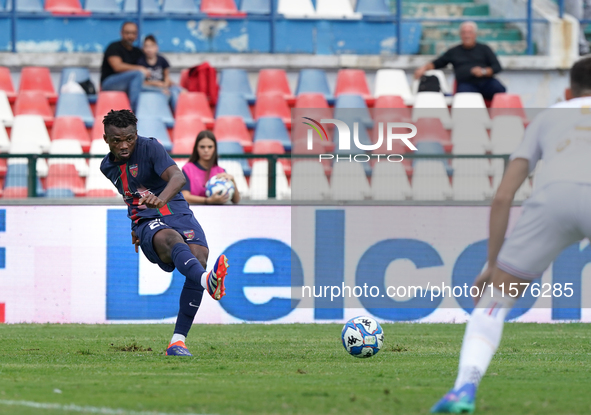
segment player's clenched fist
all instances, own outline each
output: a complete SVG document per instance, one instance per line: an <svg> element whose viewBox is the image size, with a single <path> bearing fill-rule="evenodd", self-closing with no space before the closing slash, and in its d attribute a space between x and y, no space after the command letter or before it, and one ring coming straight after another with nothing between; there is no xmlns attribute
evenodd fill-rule
<svg viewBox="0 0 591 415"><path fill-rule="evenodd" d="M135 232L136 231L132 231L131 233L132 239L132 244L136 245L135 246L135 252L138 253L139 253L138 249L140 245L140 241L139 238Z"/></svg>
<svg viewBox="0 0 591 415"><path fill-rule="evenodd" d="M140 200L139 201L139 206L144 205L148 207L149 208L153 208L158 209L164 206L166 203L154 194L147 194L149 195L142 196Z"/></svg>

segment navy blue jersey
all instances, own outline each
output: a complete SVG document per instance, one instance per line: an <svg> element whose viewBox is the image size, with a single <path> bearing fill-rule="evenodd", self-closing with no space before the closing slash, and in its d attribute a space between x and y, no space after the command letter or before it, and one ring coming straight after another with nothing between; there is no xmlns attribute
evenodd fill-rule
<svg viewBox="0 0 591 415"><path fill-rule="evenodd" d="M161 178L162 173L169 167L176 164L171 158L161 144L154 138L146 138L139 135L133 152L128 160L117 162L113 160L113 156L110 152L103 160L100 168L102 172L115 186L128 206L128 217L133 221L134 225L138 223L140 219L149 218L155 218L175 214L192 214L188 204L180 192L171 199L168 204L159 209L150 209L143 205L139 206L139 201L142 196L151 193L159 196L168 183Z"/></svg>

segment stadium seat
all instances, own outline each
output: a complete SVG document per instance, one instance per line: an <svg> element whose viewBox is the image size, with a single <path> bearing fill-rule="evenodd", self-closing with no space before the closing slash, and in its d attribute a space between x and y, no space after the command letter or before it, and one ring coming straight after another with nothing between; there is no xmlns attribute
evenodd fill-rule
<svg viewBox="0 0 591 415"><path fill-rule="evenodd" d="M332 118L333 111L329 107L328 103L323 94L319 93L303 93L297 96L294 108L297 109L309 109L306 111L294 111L294 118L298 115L310 117L320 122L321 119L328 119ZM331 128L328 124L326 127ZM311 109L314 111L307 111Z"/></svg>
<svg viewBox="0 0 591 415"><path fill-rule="evenodd" d="M441 92L419 92L416 96L412 112L412 121L414 122L421 118L433 118L431 117L439 118L446 129L451 129L452 125L451 119L447 105L444 96Z"/></svg>
<svg viewBox="0 0 591 415"><path fill-rule="evenodd" d="M88 68L84 67L67 67L62 70L58 92L61 93L61 89L63 85L67 83L71 74L74 73L74 80L79 83L90 80L90 73ZM95 103L97 98L96 94L92 95L86 95L90 103Z"/></svg>
<svg viewBox="0 0 591 415"><path fill-rule="evenodd" d="M0 67L0 91L4 91L10 103L14 103L16 99L16 95L11 76L10 71L7 67Z"/></svg>
<svg viewBox="0 0 591 415"><path fill-rule="evenodd" d="M381 69L376 72L375 91L375 97L378 98L382 96L400 96L403 100L405 104L410 105L414 102L414 97L410 89L406 75L404 71L400 69Z"/></svg>
<svg viewBox="0 0 591 415"><path fill-rule="evenodd" d="M199 13L199 9L197 7L194 0L164 0L163 8L163 12L166 13L191 14L195 14Z"/></svg>
<svg viewBox="0 0 591 415"><path fill-rule="evenodd" d="M487 176L479 175L466 175L454 173L452 184L453 200L462 201L483 201L492 197L492 190L489 178Z"/></svg>
<svg viewBox="0 0 591 415"><path fill-rule="evenodd" d="M330 187L322 165L315 160L303 160L294 162L292 169L291 184L291 189L292 201L305 201L324 200L330 198Z"/></svg>
<svg viewBox="0 0 591 415"><path fill-rule="evenodd" d="M371 195L373 200L404 200L412 197L412 190L407 176L405 167L400 163L394 162L382 161L376 163L373 168L371 190Z"/></svg>
<svg viewBox="0 0 591 415"><path fill-rule="evenodd" d="M252 91L249 81L247 72L242 69L225 69L221 71L220 80L220 92L241 93L249 104L254 104L256 100L255 96Z"/></svg>
<svg viewBox="0 0 591 415"><path fill-rule="evenodd" d="M443 147L441 143L435 142L416 142L417 151L413 154L420 155L430 155L445 154ZM446 170L448 175L452 174L452 170L448 159L444 158L439 159L434 159L434 161L442 164ZM413 168L418 163L419 163L425 160L419 158L413 160Z"/></svg>
<svg viewBox="0 0 591 415"><path fill-rule="evenodd" d="M335 95L337 98L341 95L346 94L354 94L362 96L368 106L373 106L375 100L370 94L364 70L350 69L340 69L337 75L335 90Z"/></svg>
<svg viewBox="0 0 591 415"><path fill-rule="evenodd" d="M242 147L239 142L223 141L217 143L218 155L222 160L224 155L244 154L244 151ZM240 164L245 175L248 176L251 174L251 168L249 164L245 158L235 159L237 158L227 158L224 160L236 161Z"/></svg>
<svg viewBox="0 0 591 415"><path fill-rule="evenodd" d="M253 142L252 138L245 124L241 117L231 116L224 117L221 117L216 120L213 132L218 141L236 141L240 143L246 153L252 152Z"/></svg>
<svg viewBox="0 0 591 415"><path fill-rule="evenodd" d="M312 148L308 150L308 144L307 139L300 139L292 142L291 158L292 164L302 161L317 160L307 157L298 157L298 155L306 155L306 156L323 154L332 153L334 150L334 146L329 150L325 148L325 141L315 138L312 142ZM325 159L327 160L322 160L322 164L326 173L329 175L332 170L332 160Z"/></svg>
<svg viewBox="0 0 591 415"><path fill-rule="evenodd" d="M490 149L490 142L488 134L483 123L477 119L475 120L466 120L461 123L454 123L451 135L451 140L454 145L454 154L456 146L465 144L472 145L472 148L478 148L479 150L476 154L482 154Z"/></svg>
<svg viewBox="0 0 591 415"><path fill-rule="evenodd" d="M100 170L102 159L98 158L91 158L89 162L89 173L86 182L86 193L87 197L116 197L118 195L111 181L104 176Z"/></svg>
<svg viewBox="0 0 591 415"><path fill-rule="evenodd" d="M250 179L250 196L252 200L268 200L268 162L264 160L254 162ZM281 163L276 163L276 177L275 181L276 185L276 199L278 200L291 199L291 191L288 184L287 178L284 172Z"/></svg>
<svg viewBox="0 0 591 415"><path fill-rule="evenodd" d="M415 143L427 141L440 143L443 147L445 152L449 153L452 149L452 143L448 131L443 126L439 118L420 118L413 123L417 129L417 133L415 137L411 139L411 142Z"/></svg>
<svg viewBox="0 0 591 415"><path fill-rule="evenodd" d="M257 91L257 100L262 94L277 93L282 95L289 105L293 105L295 101L295 97L292 95L287 78L286 71L281 69L264 69L259 72Z"/></svg>
<svg viewBox="0 0 591 415"><path fill-rule="evenodd" d="M45 10L54 14L90 14L82 9L82 8L79 0L45 0Z"/></svg>
<svg viewBox="0 0 591 415"><path fill-rule="evenodd" d="M365 127L370 128L373 126L373 121L365 101L362 96L354 94L343 94L337 97L335 106L334 115L335 119L341 120L347 123L352 129L353 125L353 122L361 122Z"/></svg>
<svg viewBox="0 0 591 415"><path fill-rule="evenodd" d="M23 67L21 71L21 75L19 89L19 95L24 91L41 91L49 101L50 104L54 104L57 100L57 95L53 86L49 69L45 67Z"/></svg>
<svg viewBox="0 0 591 415"><path fill-rule="evenodd" d="M14 118L12 110L9 101L5 92L0 90L0 123L4 126L10 127L13 123Z"/></svg>
<svg viewBox="0 0 591 415"><path fill-rule="evenodd" d="M291 113L286 101L281 94L275 93L268 93L259 96L255 105L254 114L256 121L262 117L276 117L281 119L289 130L291 127Z"/></svg>
<svg viewBox="0 0 591 415"><path fill-rule="evenodd" d="M51 140L53 141L65 139L70 140L77 140L80 144L84 153L90 152L91 142L85 125L79 117L73 116L63 116L55 118L51 133Z"/></svg>
<svg viewBox="0 0 591 415"><path fill-rule="evenodd" d="M108 144L101 138L102 139L93 140L91 141L90 154L93 155L104 155L108 154L110 150Z"/></svg>
<svg viewBox="0 0 591 415"><path fill-rule="evenodd" d="M440 85L441 93L448 95L452 93L452 91L448 84L447 79L443 71L436 69L432 69L434 70L429 70L425 72L424 76L435 76L438 78ZM420 81L419 79L413 79L412 90L413 94L417 94Z"/></svg>
<svg viewBox="0 0 591 415"><path fill-rule="evenodd" d="M333 163L333 168L331 178L331 196L333 200L363 200L367 197L371 196L371 191L362 163L342 161Z"/></svg>
<svg viewBox="0 0 591 415"><path fill-rule="evenodd" d="M516 94L498 93L493 96L491 104L490 114L491 118L504 115L513 116L518 116L522 118L525 123L527 118L520 96Z"/></svg>
<svg viewBox="0 0 591 415"><path fill-rule="evenodd" d="M238 161L234 160L230 160L219 160L218 165L223 168L226 172L234 177L234 181L237 189L240 193L241 199L250 199L250 193L248 185L241 165Z"/></svg>
<svg viewBox="0 0 591 415"><path fill-rule="evenodd" d="M105 115L107 115L109 111L113 110L117 110L126 109L131 110L129 100L126 93L121 91L101 91L98 95L96 104L95 113L95 119L97 119L102 126L102 121Z"/></svg>
<svg viewBox="0 0 591 415"><path fill-rule="evenodd" d="M50 154L72 154L74 155L83 154L82 148L79 141L72 139L59 139L61 140L51 141ZM50 167L55 164L71 164L75 166L79 176L85 177L88 175L89 169L86 159L80 158L48 158L48 165Z"/></svg>
<svg viewBox="0 0 591 415"><path fill-rule="evenodd" d="M21 12L34 13L40 13L44 11L43 6L41 0L17 0L17 11ZM7 12L12 10L12 0L6 0L5 4L7 5L5 9Z"/></svg>
<svg viewBox="0 0 591 415"><path fill-rule="evenodd" d="M0 153L5 153L9 151L10 149L10 142L9 137L4 126L0 123ZM0 160L4 160L5 162L5 159L0 159Z"/></svg>
<svg viewBox="0 0 591 415"><path fill-rule="evenodd" d="M349 122L347 120L346 122L349 127L350 135L350 150L346 150L340 151L340 131L335 127L333 138L334 143L336 150L344 154L358 153L362 153L363 151L357 148L354 143L354 122L358 122L353 120ZM363 123L359 123L357 126L358 136L359 142L363 145L372 145L373 143ZM335 112L335 117L337 116Z"/></svg>
<svg viewBox="0 0 591 415"><path fill-rule="evenodd" d="M161 12L160 5L158 0L142 0L142 13L151 14L158 14ZM138 0L125 0L123 8L124 13L137 13L138 9Z"/></svg>
<svg viewBox="0 0 591 415"><path fill-rule="evenodd" d="M382 0L357 0L356 11L364 16L388 16L391 14L386 1Z"/></svg>
<svg viewBox="0 0 591 415"><path fill-rule="evenodd" d="M179 97L176 108L175 115L176 120L187 117L190 118L197 118L203 122L208 129L213 128L214 120L212 112L207 98L204 93L196 92L184 92L179 95Z"/></svg>
<svg viewBox="0 0 591 415"><path fill-rule="evenodd" d="M89 11L93 13L121 13L121 3L119 3L115 0L86 0L85 10Z"/></svg>
<svg viewBox="0 0 591 415"><path fill-rule="evenodd" d="M7 169L6 176L4 183L4 191L3 198L26 198L28 195L28 167L26 163L24 164L10 164ZM37 184L37 194L43 194L43 188L40 180L38 177Z"/></svg>
<svg viewBox="0 0 591 415"><path fill-rule="evenodd" d="M500 115L492 119L491 136L491 149L493 154L509 154L513 153L523 138L524 132L524 127L522 119L518 116L506 115Z"/></svg>
<svg viewBox="0 0 591 415"><path fill-rule="evenodd" d="M42 91L30 90L20 91L15 104L15 116L24 115L37 115L42 117L45 123L48 128L52 126L54 120L53 113L44 93Z"/></svg>
<svg viewBox="0 0 591 415"><path fill-rule="evenodd" d="M278 13L284 15L287 19L310 18L316 18L316 12L312 0L278 0Z"/></svg>
<svg viewBox="0 0 591 415"><path fill-rule="evenodd" d="M26 143L31 145L38 150L32 152L35 153L48 152L50 148L50 138L45 124L42 117L37 115L17 115L14 120L13 126L11 132L11 147L18 143ZM21 152L22 155L25 152Z"/></svg>
<svg viewBox="0 0 591 415"><path fill-rule="evenodd" d="M95 140L103 140L104 130L104 126L102 122L103 118L97 118L99 117L95 118L94 124L91 130L90 137L92 143Z"/></svg>
<svg viewBox="0 0 591 415"><path fill-rule="evenodd" d="M285 154L285 151L281 142L277 140L260 140L256 142L255 141L252 151L253 154ZM282 164L284 169L285 174L289 177L291 174L291 164L290 159L286 158L279 158L278 162ZM258 160L256 159L250 159L253 160Z"/></svg>
<svg viewBox="0 0 591 415"><path fill-rule="evenodd" d="M316 69L304 69L300 71L296 91L296 96L309 93L318 93L324 95L325 100L332 106L334 103L334 95L331 93L325 71Z"/></svg>
<svg viewBox="0 0 591 415"><path fill-rule="evenodd" d="M271 10L270 0L242 0L240 8L241 11L250 14L270 14Z"/></svg>
<svg viewBox="0 0 591 415"><path fill-rule="evenodd" d="M149 117L138 117L137 130L139 135L146 137L153 137L157 139L167 151L171 151L173 147L172 143L169 136L168 131L164 123L161 119Z"/></svg>
<svg viewBox="0 0 591 415"><path fill-rule="evenodd" d="M201 0L201 12L209 15L236 16L245 16L245 13L238 11L236 4L233 0Z"/></svg>
<svg viewBox="0 0 591 415"><path fill-rule="evenodd" d="M491 122L487 108L483 98L481 94L477 93L465 92L467 93L456 93L453 98L452 105L452 119L454 126L459 123L472 122L476 120L480 121L486 128L490 128Z"/></svg>
<svg viewBox="0 0 591 415"><path fill-rule="evenodd" d="M41 154L41 152L38 143L29 141L16 140L12 139L9 153L14 155L25 154ZM47 176L48 170L48 165L46 159L40 158L37 161L36 169L39 177L43 177ZM7 162L8 166L15 164L22 164L27 165L28 161L26 158L12 157Z"/></svg>
<svg viewBox="0 0 591 415"><path fill-rule="evenodd" d="M161 120L165 124L167 128L172 128L174 125L174 118L169 105L167 96L160 92L151 92L141 92L139 97L137 110L136 113L138 119L156 118Z"/></svg>
<svg viewBox="0 0 591 415"><path fill-rule="evenodd" d="M360 19L362 15L353 11L350 0L316 0L316 17L319 19Z"/></svg>
<svg viewBox="0 0 591 415"><path fill-rule="evenodd" d="M248 128L254 128L255 123L253 119L247 103L244 97L240 94L224 92L220 92L218 102L216 108L216 119L222 116L240 116L246 124Z"/></svg>
<svg viewBox="0 0 591 415"><path fill-rule="evenodd" d="M46 181L46 197L71 197L67 191L71 191L74 196L85 196L86 190L84 180L79 176L75 167L73 164L54 164L50 166ZM62 189L61 191L50 189Z"/></svg>
<svg viewBox="0 0 591 415"><path fill-rule="evenodd" d="M83 121L87 128L91 128L94 123L94 119L86 94L68 93L60 94L56 108L56 117L71 116L79 117Z"/></svg>
<svg viewBox="0 0 591 415"><path fill-rule="evenodd" d="M257 120L253 141L255 143L260 140L279 140L287 151L291 151L291 143L289 135L285 125L281 119L274 117L262 117Z"/></svg>
<svg viewBox="0 0 591 415"><path fill-rule="evenodd" d="M177 120L174 128L172 137L173 145L172 154L191 154L193 150L194 144L197 136L201 131L205 130L205 125L197 118L184 117Z"/></svg>
<svg viewBox="0 0 591 415"><path fill-rule="evenodd" d="M86 197L91 198L106 198L117 197L121 196L112 189L91 189L89 190L87 186ZM87 179L87 183L88 181L90 179Z"/></svg>
<svg viewBox="0 0 591 415"><path fill-rule="evenodd" d="M426 200L441 201L451 198L452 192L447 172L444 166L440 161L426 160L418 160L414 165L412 181L412 194L413 200Z"/></svg>
<svg viewBox="0 0 591 415"><path fill-rule="evenodd" d="M382 95L377 98L376 99L374 107L376 109L380 108L393 109L408 109L405 104L401 96L395 95Z"/></svg>

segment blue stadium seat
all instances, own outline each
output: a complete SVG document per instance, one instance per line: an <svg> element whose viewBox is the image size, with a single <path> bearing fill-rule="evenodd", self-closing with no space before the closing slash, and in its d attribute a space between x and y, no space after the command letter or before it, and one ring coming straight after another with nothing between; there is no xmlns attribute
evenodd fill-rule
<svg viewBox="0 0 591 415"><path fill-rule="evenodd" d="M9 164L7 169L5 181L4 186L5 189L12 187L28 187L28 164L24 163L20 164ZM39 176L37 179L37 194L43 194L44 192Z"/></svg>
<svg viewBox="0 0 591 415"><path fill-rule="evenodd" d="M286 127L281 118L273 117L262 117L257 120L253 142L255 143L259 140L277 140L281 142L286 151L291 151L291 142L289 134Z"/></svg>
<svg viewBox="0 0 591 415"><path fill-rule="evenodd" d="M390 15L390 11L388 6L384 0L357 0L356 12L363 14L365 16L385 16Z"/></svg>
<svg viewBox="0 0 591 415"><path fill-rule="evenodd" d="M337 119L342 120L350 124L352 128L354 122L359 122L364 124L368 128L373 128L373 121L371 117L365 101L361 95L349 94L342 94L337 97L335 106L334 117Z"/></svg>
<svg viewBox="0 0 591 415"><path fill-rule="evenodd" d="M166 127L163 121L155 117L138 117L137 130L139 135L146 137L153 137L157 139L163 146L167 151L171 151L173 146L171 141Z"/></svg>
<svg viewBox="0 0 591 415"><path fill-rule="evenodd" d="M35 13L40 12L44 12L43 4L41 0L17 0L17 11L24 12L31 12ZM6 6L5 9L7 11L12 11L12 0L5 0L4 2Z"/></svg>
<svg viewBox="0 0 591 415"><path fill-rule="evenodd" d="M194 14L199 13L199 5L193 0L164 0L163 8L163 12L166 13Z"/></svg>
<svg viewBox="0 0 591 415"><path fill-rule="evenodd" d="M86 0L85 10L90 11L94 13L117 13L121 12L121 8L120 4L115 0Z"/></svg>
<svg viewBox="0 0 591 415"><path fill-rule="evenodd" d="M74 192L70 189L66 188L49 188L45 193L45 197L48 198L74 198L75 196Z"/></svg>
<svg viewBox="0 0 591 415"><path fill-rule="evenodd" d="M217 149L218 155L223 159L223 154L244 154L244 150L239 142L231 141L217 141ZM246 176L250 176L251 172L251 168L247 160L243 158L241 159L232 159L228 158L227 160L233 160L239 162Z"/></svg>
<svg viewBox="0 0 591 415"><path fill-rule="evenodd" d="M254 121L246 100L242 95L238 93L220 92L216 109L216 113L215 115L216 119L222 116L241 116L248 128L254 128Z"/></svg>
<svg viewBox="0 0 591 415"><path fill-rule="evenodd" d="M270 3L271 0L242 0L242 3L240 9L243 12L254 14L270 14L271 10Z"/></svg>
<svg viewBox="0 0 591 415"><path fill-rule="evenodd" d="M144 92L140 93L136 114L138 118L156 118L161 120L168 128L172 128L174 125L174 118L168 102L168 97L160 92L153 92Z"/></svg>
<svg viewBox="0 0 591 415"><path fill-rule="evenodd" d="M57 92L59 93L61 92L61 88L68 80L71 73L75 73L75 81L79 83L90 79L90 73L87 67L69 67L62 70L60 82L59 87ZM98 95L94 95L87 95L88 101L95 104Z"/></svg>
<svg viewBox="0 0 591 415"><path fill-rule="evenodd" d="M64 93L59 95L56 110L56 117L65 116L76 116L82 119L87 128L92 128L94 123L94 119L86 94L70 93Z"/></svg>
<svg viewBox="0 0 591 415"><path fill-rule="evenodd" d="M160 13L160 6L157 0L142 0L142 12L148 14L156 14ZM125 0L123 8L124 13L137 13L138 9L138 0Z"/></svg>
<svg viewBox="0 0 591 415"><path fill-rule="evenodd" d="M334 105L334 96L330 91L329 85L327 80L325 70L309 69L305 69L300 71L296 92L296 97L303 93L308 93L312 92L324 94L324 95L329 105Z"/></svg>
<svg viewBox="0 0 591 415"><path fill-rule="evenodd" d="M253 93L248 79L248 75L246 71L241 69L225 69L221 71L220 88L220 92L238 93L243 95L243 97L247 100L249 104L254 104L256 99L255 95Z"/></svg>

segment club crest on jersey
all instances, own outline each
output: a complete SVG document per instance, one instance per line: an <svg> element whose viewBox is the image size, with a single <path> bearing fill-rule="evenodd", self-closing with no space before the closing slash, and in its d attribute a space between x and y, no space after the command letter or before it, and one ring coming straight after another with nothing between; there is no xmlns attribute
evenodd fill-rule
<svg viewBox="0 0 591 415"><path fill-rule="evenodd" d="M137 177L138 173L138 165L136 164L129 166L129 170L131 174L134 178Z"/></svg>
<svg viewBox="0 0 591 415"><path fill-rule="evenodd" d="M185 230L187 231L183 231L184 236L189 240L190 240L194 239L195 235L195 234L194 230Z"/></svg>

